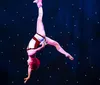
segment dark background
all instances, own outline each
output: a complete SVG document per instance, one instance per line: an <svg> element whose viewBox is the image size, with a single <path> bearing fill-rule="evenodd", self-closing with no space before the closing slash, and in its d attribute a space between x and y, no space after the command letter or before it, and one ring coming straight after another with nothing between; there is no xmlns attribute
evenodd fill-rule
<svg viewBox="0 0 100 85"><path fill-rule="evenodd" d="M99 46L100 40L99 42L100 32L100 0L43 0L43 4L44 14L43 21L46 33L47 36L59 42L61 46L75 58L74 62L69 60L70 59L65 58L65 56L56 51L55 47L47 46L37 54L37 58L39 58L41 62L40 68L36 71L33 72L32 75L31 79L28 81L26 85L99 85L100 83L100 53ZM28 43L35 33L36 29L36 21L38 13L38 10L36 4L32 4L32 0L0 0L0 78L1 80L0 85L24 85L23 81L24 77L27 77L27 62L26 62L28 58L26 51L26 46L27 48Z"/></svg>

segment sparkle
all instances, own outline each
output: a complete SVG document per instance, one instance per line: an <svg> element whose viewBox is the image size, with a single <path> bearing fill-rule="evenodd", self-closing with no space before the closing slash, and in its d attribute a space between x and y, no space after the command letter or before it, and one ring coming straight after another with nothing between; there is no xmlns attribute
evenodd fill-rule
<svg viewBox="0 0 100 85"><path fill-rule="evenodd" d="M68 81L67 79L66 81Z"/></svg>
<svg viewBox="0 0 100 85"><path fill-rule="evenodd" d="M89 18L86 19L89 20Z"/></svg>
<svg viewBox="0 0 100 85"><path fill-rule="evenodd" d="M11 82L14 83L14 81Z"/></svg>
<svg viewBox="0 0 100 85"><path fill-rule="evenodd" d="M97 12L94 13L97 14Z"/></svg>
<svg viewBox="0 0 100 85"><path fill-rule="evenodd" d="M59 67L58 70L60 70Z"/></svg>
<svg viewBox="0 0 100 85"><path fill-rule="evenodd" d="M52 77L50 76L49 76L50 78Z"/></svg>
<svg viewBox="0 0 100 85"><path fill-rule="evenodd" d="M39 79L36 80L39 81Z"/></svg>
<svg viewBox="0 0 100 85"><path fill-rule="evenodd" d="M87 76L86 74L85 76Z"/></svg>
<svg viewBox="0 0 100 85"><path fill-rule="evenodd" d="M77 83L79 83L78 80Z"/></svg>
<svg viewBox="0 0 100 85"><path fill-rule="evenodd" d="M53 19L53 17L50 18Z"/></svg>
<svg viewBox="0 0 100 85"><path fill-rule="evenodd" d="M48 67L47 67L48 69L50 68Z"/></svg>
<svg viewBox="0 0 100 85"><path fill-rule="evenodd" d="M4 12L6 11L5 9Z"/></svg>
<svg viewBox="0 0 100 85"><path fill-rule="evenodd" d="M0 40L1 43L3 41L1 40Z"/></svg>
<svg viewBox="0 0 100 85"><path fill-rule="evenodd" d="M13 20L12 20L13 22L15 21Z"/></svg>
<svg viewBox="0 0 100 85"><path fill-rule="evenodd" d="M85 58L88 59L88 58L89 57Z"/></svg>
<svg viewBox="0 0 100 85"><path fill-rule="evenodd" d="M34 19L31 20L34 21Z"/></svg>
<svg viewBox="0 0 100 85"><path fill-rule="evenodd" d="M96 22L99 24L100 22Z"/></svg>
<svg viewBox="0 0 100 85"><path fill-rule="evenodd" d="M73 18L75 17L73 16L72 16Z"/></svg>
<svg viewBox="0 0 100 85"><path fill-rule="evenodd" d="M72 44L73 46L73 43Z"/></svg>
<svg viewBox="0 0 100 85"><path fill-rule="evenodd" d="M73 55L76 56L76 54Z"/></svg>
<svg viewBox="0 0 100 85"><path fill-rule="evenodd" d="M78 9L81 10L81 8Z"/></svg>
<svg viewBox="0 0 100 85"><path fill-rule="evenodd" d="M67 27L67 24L66 25Z"/></svg>
<svg viewBox="0 0 100 85"><path fill-rule="evenodd" d="M80 64L80 62L77 63Z"/></svg>
<svg viewBox="0 0 100 85"><path fill-rule="evenodd" d="M99 79L100 81L100 78Z"/></svg>
<svg viewBox="0 0 100 85"><path fill-rule="evenodd" d="M19 34L16 35L19 36Z"/></svg>
<svg viewBox="0 0 100 85"><path fill-rule="evenodd" d="M9 40L11 38L9 35Z"/></svg>
<svg viewBox="0 0 100 85"><path fill-rule="evenodd" d="M15 47L15 43L13 46Z"/></svg>
<svg viewBox="0 0 100 85"><path fill-rule="evenodd" d="M59 33L62 34L62 32Z"/></svg>
<svg viewBox="0 0 100 85"><path fill-rule="evenodd" d="M25 49L24 47L23 50Z"/></svg>
<svg viewBox="0 0 100 85"><path fill-rule="evenodd" d="M25 4L26 6L28 5L26 4Z"/></svg>
<svg viewBox="0 0 100 85"><path fill-rule="evenodd" d="M73 26L76 27L76 25Z"/></svg>
<svg viewBox="0 0 100 85"><path fill-rule="evenodd" d="M29 35L31 34L30 32Z"/></svg>
<svg viewBox="0 0 100 85"><path fill-rule="evenodd" d="M55 27L55 26L56 25L52 26Z"/></svg>
<svg viewBox="0 0 100 85"><path fill-rule="evenodd" d="M18 70L17 73L19 72Z"/></svg>
<svg viewBox="0 0 100 85"><path fill-rule="evenodd" d="M64 63L67 64L67 62Z"/></svg>
<svg viewBox="0 0 100 85"><path fill-rule="evenodd" d="M67 45L68 47L68 44Z"/></svg>
<svg viewBox="0 0 100 85"><path fill-rule="evenodd" d="M1 52L2 54L4 53L2 52Z"/></svg>
<svg viewBox="0 0 100 85"><path fill-rule="evenodd" d="M51 54L51 52L48 53Z"/></svg>
<svg viewBox="0 0 100 85"><path fill-rule="evenodd" d="M93 41L93 38L90 39Z"/></svg>
<svg viewBox="0 0 100 85"><path fill-rule="evenodd" d="M23 60L25 59L23 58L22 58Z"/></svg>
<svg viewBox="0 0 100 85"><path fill-rule="evenodd" d="M50 36L51 38L53 37L51 36Z"/></svg>
<svg viewBox="0 0 100 85"><path fill-rule="evenodd" d="M71 5L74 6L74 4Z"/></svg>
<svg viewBox="0 0 100 85"><path fill-rule="evenodd" d="M69 31L68 33L70 33Z"/></svg>
<svg viewBox="0 0 100 85"><path fill-rule="evenodd" d="M11 62L9 59L9 64Z"/></svg>
<svg viewBox="0 0 100 85"><path fill-rule="evenodd" d="M79 38L78 36L77 38Z"/></svg>
<svg viewBox="0 0 100 85"><path fill-rule="evenodd" d="M16 13L18 13L17 11Z"/></svg>
<svg viewBox="0 0 100 85"><path fill-rule="evenodd" d="M5 24L4 24L5 26L7 25Z"/></svg>
<svg viewBox="0 0 100 85"><path fill-rule="evenodd" d="M94 66L90 67L93 68L93 67Z"/></svg>
<svg viewBox="0 0 100 85"><path fill-rule="evenodd" d="M42 55L41 52L40 55Z"/></svg>
<svg viewBox="0 0 100 85"><path fill-rule="evenodd" d="M59 9L60 11L60 8Z"/></svg>
<svg viewBox="0 0 100 85"><path fill-rule="evenodd" d="M25 18L23 17L22 17L23 19Z"/></svg>
<svg viewBox="0 0 100 85"><path fill-rule="evenodd" d="M73 66L72 69L74 69Z"/></svg>

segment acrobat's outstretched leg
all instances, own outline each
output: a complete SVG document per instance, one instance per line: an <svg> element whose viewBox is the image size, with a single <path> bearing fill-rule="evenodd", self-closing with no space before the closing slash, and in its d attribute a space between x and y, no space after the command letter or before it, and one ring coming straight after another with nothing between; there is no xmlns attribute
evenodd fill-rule
<svg viewBox="0 0 100 85"><path fill-rule="evenodd" d="M58 42L49 38L50 37L46 37L46 41L48 45L52 45L52 46L56 47L57 51L58 51L63 54L71 60L74 60L74 58L62 48Z"/></svg>
<svg viewBox="0 0 100 85"><path fill-rule="evenodd" d="M37 23L36 32L41 35L45 37L46 35L44 28L43 21L42 23L43 15L43 11L42 4L42 0L36 0L32 2L35 3L36 3L38 7L38 14Z"/></svg>

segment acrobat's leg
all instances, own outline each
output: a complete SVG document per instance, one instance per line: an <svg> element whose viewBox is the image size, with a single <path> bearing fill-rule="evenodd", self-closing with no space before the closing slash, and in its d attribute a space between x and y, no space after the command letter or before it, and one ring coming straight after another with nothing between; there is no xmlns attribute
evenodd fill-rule
<svg viewBox="0 0 100 85"><path fill-rule="evenodd" d="M57 51L58 51L63 54L71 60L75 59L74 58L62 48L58 42L49 38L50 37L46 37L46 40L47 44L51 45L55 47L56 47Z"/></svg>
<svg viewBox="0 0 100 85"><path fill-rule="evenodd" d="M45 33L44 26L42 21L43 17L43 11L42 4L42 0L35 0L34 3L37 3L38 8L38 12L37 25L36 31L39 35L40 34L45 37L46 34Z"/></svg>

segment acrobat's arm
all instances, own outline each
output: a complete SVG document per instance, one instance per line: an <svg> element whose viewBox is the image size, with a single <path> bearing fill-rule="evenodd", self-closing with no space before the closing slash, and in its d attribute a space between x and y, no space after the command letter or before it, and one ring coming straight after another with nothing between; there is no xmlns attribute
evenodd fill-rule
<svg viewBox="0 0 100 85"><path fill-rule="evenodd" d="M41 49L45 47L46 43L47 42L43 42L41 46L42 47L40 47L34 50L39 51L41 50Z"/></svg>
<svg viewBox="0 0 100 85"><path fill-rule="evenodd" d="M28 77L24 78L24 83L25 83L29 80L31 76L32 70L29 65L28 67Z"/></svg>

